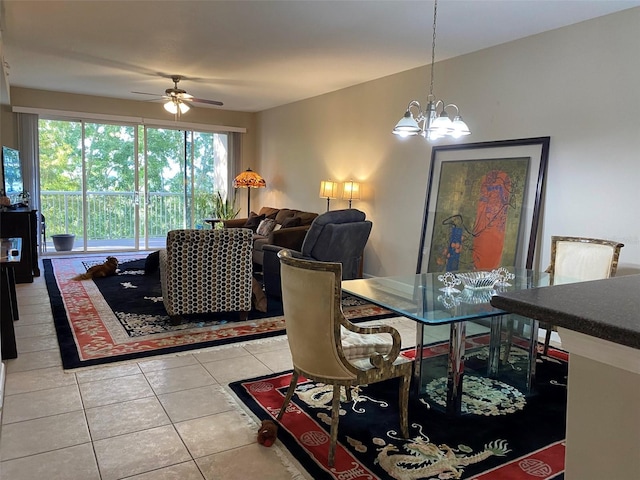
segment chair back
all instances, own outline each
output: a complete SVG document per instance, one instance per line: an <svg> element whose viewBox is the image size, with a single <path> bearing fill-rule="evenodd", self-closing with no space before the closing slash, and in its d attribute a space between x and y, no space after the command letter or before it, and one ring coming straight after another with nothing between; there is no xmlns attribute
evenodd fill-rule
<svg viewBox="0 0 640 480"><path fill-rule="evenodd" d="M247 311L251 310L252 272L252 231L248 229L231 228L227 229L196 230L190 229L168 231L165 251L161 255L161 279L164 303L170 315L193 313Z"/></svg>
<svg viewBox="0 0 640 480"><path fill-rule="evenodd" d="M589 238L552 236L551 263L549 271L552 275L552 283L557 284L562 282L565 277L569 281L585 281L609 278L615 275L617 268L620 251L624 245L619 242Z"/></svg>
<svg viewBox="0 0 640 480"><path fill-rule="evenodd" d="M294 367L316 379L352 379L356 377L344 364L344 356L337 350L340 343L341 290L341 264L311 261L292 257L288 250L281 250L278 255L281 262L282 298L286 330Z"/></svg>
<svg viewBox="0 0 640 480"><path fill-rule="evenodd" d="M356 209L332 210L315 218L305 237L302 247L302 255L319 261L330 262L338 262L342 264L342 279L353 279L358 277L359 265L372 228L372 222L367 220L364 212Z"/></svg>

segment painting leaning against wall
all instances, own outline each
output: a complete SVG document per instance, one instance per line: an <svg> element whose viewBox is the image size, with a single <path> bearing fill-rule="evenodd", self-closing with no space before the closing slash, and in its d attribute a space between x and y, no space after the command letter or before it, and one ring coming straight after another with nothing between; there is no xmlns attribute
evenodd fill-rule
<svg viewBox="0 0 640 480"><path fill-rule="evenodd" d="M503 266L510 266L531 268L536 244L540 207L548 157L549 137L534 138L433 147L417 269L418 273L429 272L490 270Z"/></svg>
<svg viewBox="0 0 640 480"><path fill-rule="evenodd" d="M479 161L448 162L443 164L440 174L439 187L428 267L429 271L490 270L503 265L514 265L527 176L530 158L525 157L513 159L490 159Z"/></svg>

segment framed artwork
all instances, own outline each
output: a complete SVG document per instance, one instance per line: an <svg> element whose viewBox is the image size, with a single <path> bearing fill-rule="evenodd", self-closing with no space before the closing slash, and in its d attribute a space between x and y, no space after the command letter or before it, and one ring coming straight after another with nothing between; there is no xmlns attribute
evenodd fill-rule
<svg viewBox="0 0 640 480"><path fill-rule="evenodd" d="M532 268L537 237L542 195L548 159L550 137L530 138L433 147L418 258L417 273L455 271L490 270L503 266Z"/></svg>

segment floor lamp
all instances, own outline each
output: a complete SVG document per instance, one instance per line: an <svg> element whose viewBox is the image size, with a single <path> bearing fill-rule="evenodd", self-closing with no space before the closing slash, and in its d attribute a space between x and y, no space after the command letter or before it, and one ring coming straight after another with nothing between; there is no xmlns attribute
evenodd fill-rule
<svg viewBox="0 0 640 480"><path fill-rule="evenodd" d="M360 200L360 184L356 182L352 181L348 181L343 183L343 199L348 200L349 204L349 209L353 208L352 207L352 200Z"/></svg>
<svg viewBox="0 0 640 480"><path fill-rule="evenodd" d="M337 198L338 184L339 183L328 180L326 181L321 181L320 190L320 195L319 193L320 198L327 198L327 211L329 211L330 199L334 199Z"/></svg>
<svg viewBox="0 0 640 480"><path fill-rule="evenodd" d="M235 177L233 184L234 188L247 188L248 195L247 202L247 218L250 214L250 194L251 188L262 188L266 187L266 182L260 175L248 168L247 170L241 173Z"/></svg>

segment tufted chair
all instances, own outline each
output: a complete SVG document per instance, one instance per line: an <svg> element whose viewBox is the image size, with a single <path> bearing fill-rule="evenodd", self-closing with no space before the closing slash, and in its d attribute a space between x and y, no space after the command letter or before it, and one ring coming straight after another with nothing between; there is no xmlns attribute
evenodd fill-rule
<svg viewBox="0 0 640 480"><path fill-rule="evenodd" d="M179 323L183 314L223 312L240 312L240 319L246 319L251 308L252 282L252 231L248 229L237 229L196 230L174 230L167 232L166 249L160 251L160 276L164 305L173 323Z"/></svg>
<svg viewBox="0 0 640 480"><path fill-rule="evenodd" d="M338 262L342 265L342 280L360 278L360 267L364 250L372 228L372 222L366 219L365 213L356 209L345 209L325 212L315 218L305 236L300 252L292 251L297 256L317 261ZM264 253L263 266L265 291L268 295L277 296L281 295L280 263L276 254L283 248L272 245L264 245L263 249Z"/></svg>
<svg viewBox="0 0 640 480"><path fill-rule="evenodd" d="M604 279L615 276L617 269L620 251L624 244L615 241L590 238L578 237L552 236L551 251L551 262L546 271L551 274L551 284L556 285L561 283L563 278L572 281L586 281ZM541 323L541 327L546 330L544 352L545 356L548 350L551 334L556 329L553 325Z"/></svg>
<svg viewBox="0 0 640 480"><path fill-rule="evenodd" d="M341 287L342 267L340 263L311 261L292 257L291 251L284 249L278 253L282 266L282 295L287 337L291 353L294 370L290 385L277 418L286 428L286 420L282 421L294 392L300 375L311 380L333 386L332 408L328 465L333 467L336 448L339 417L341 387L345 387L347 400L351 402L351 387L373 383L393 378L400 378L399 387L400 425L403 436L408 438L408 398L413 362L400 355L401 339L399 331L387 325L364 327L354 325L343 316L341 305Z"/></svg>

